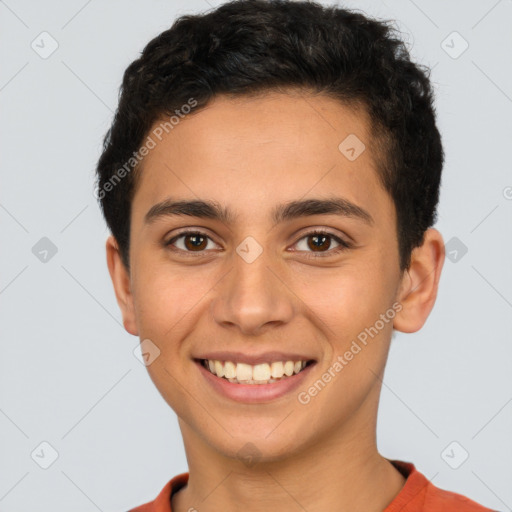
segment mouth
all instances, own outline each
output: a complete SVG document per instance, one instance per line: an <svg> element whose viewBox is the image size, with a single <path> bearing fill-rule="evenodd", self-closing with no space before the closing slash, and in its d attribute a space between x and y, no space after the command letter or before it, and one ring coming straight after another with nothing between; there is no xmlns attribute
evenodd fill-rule
<svg viewBox="0 0 512 512"><path fill-rule="evenodd" d="M234 384L253 385L262 385L280 382L288 379L302 372L308 367L314 364L316 360L289 360L266 362L253 365L240 362L226 361L207 359L196 359L197 362L213 375Z"/></svg>

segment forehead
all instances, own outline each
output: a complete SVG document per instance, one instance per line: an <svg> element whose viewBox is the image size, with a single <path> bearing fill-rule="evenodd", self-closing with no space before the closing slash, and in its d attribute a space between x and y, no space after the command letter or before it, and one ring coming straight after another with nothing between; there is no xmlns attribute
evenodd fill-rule
<svg viewBox="0 0 512 512"><path fill-rule="evenodd" d="M189 199L208 198L230 207L238 219L243 220L244 214L252 216L267 205L313 196L340 195L377 213L379 209L392 207L389 198L378 182L376 162L380 160L377 144L373 141L368 117L364 109L347 106L332 98L300 92L272 93L250 97L236 97L218 96L205 107L181 118L178 122L155 138L155 146L144 159L132 210L147 209L169 196ZM155 124L149 135L164 122L164 118Z"/></svg>

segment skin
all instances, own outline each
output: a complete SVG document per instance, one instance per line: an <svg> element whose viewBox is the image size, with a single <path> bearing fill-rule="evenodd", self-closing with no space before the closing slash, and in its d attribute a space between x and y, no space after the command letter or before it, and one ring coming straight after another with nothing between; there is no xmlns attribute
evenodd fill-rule
<svg viewBox="0 0 512 512"><path fill-rule="evenodd" d="M185 117L147 154L132 206L131 222L130 271L123 266L115 239L110 236L106 244L108 266L126 331L142 339L150 338L162 352L147 368L161 395L178 415L189 466L189 483L172 498L172 511L185 512L192 508L205 512L218 510L256 512L271 509L289 511L363 510L371 512L383 511L403 487L405 479L376 449L376 421L381 382L393 330L413 333L422 327L434 305L444 258L442 235L433 227L426 232L423 245L414 250L408 271L400 273L394 204L377 179L376 169L379 153L370 135L368 117L363 110L352 109L326 96L294 91L231 99L219 95L208 107ZM230 350L253 353L275 350L304 353L317 360L304 385L281 398L261 404L238 403L216 393L200 373L192 357L210 350ZM368 211L375 221L371 226L358 219L333 214L305 217L274 224L269 215L273 207L283 201L342 196ZM211 199L237 213L234 223L184 216L162 217L147 225L143 218L152 206L169 197L176 199ZM396 301L402 309L308 404L298 403L297 392L307 390L349 347L358 334L374 324ZM198 228L211 238L198 257L185 257L164 244L184 228ZM321 245L319 258L307 259L307 254L317 254L307 233L323 227L338 237L353 241L353 247L334 255L337 243ZM355 161L349 161L337 147L350 134L355 134L367 147ZM249 265L235 250L248 235L254 238L264 251ZM257 448L259 459L248 467L236 453L249 442ZM180 238L173 246L197 254L188 238Z"/></svg>

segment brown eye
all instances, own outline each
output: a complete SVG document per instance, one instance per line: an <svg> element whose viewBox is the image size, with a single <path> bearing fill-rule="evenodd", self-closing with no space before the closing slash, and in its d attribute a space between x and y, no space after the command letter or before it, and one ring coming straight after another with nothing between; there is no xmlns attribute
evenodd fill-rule
<svg viewBox="0 0 512 512"><path fill-rule="evenodd" d="M174 237L165 244L167 246L173 246L177 251L188 252L194 252L198 253L203 251L208 248L208 243L213 241L204 233L193 231L184 232Z"/></svg>
<svg viewBox="0 0 512 512"><path fill-rule="evenodd" d="M314 234L316 235L310 235L307 237L308 241L308 247L314 251L325 249L329 249L331 244L331 237L328 235L318 234L320 235Z"/></svg>
<svg viewBox="0 0 512 512"><path fill-rule="evenodd" d="M350 243L331 233L324 231L313 231L304 236L295 244L297 247L297 251L304 252L306 257L313 257L311 258L335 255L342 251L351 247ZM332 248L333 241L336 245Z"/></svg>
<svg viewBox="0 0 512 512"><path fill-rule="evenodd" d="M193 251L197 250L201 250L205 248L207 244L206 242L207 238L199 234L188 234L184 236L184 244L186 248Z"/></svg>

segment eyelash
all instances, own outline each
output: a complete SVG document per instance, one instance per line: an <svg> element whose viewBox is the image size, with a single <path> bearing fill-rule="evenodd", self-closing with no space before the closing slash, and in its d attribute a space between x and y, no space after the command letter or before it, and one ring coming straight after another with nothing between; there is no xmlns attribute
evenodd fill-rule
<svg viewBox="0 0 512 512"><path fill-rule="evenodd" d="M315 259L336 255L352 247L352 244L325 230L319 229L304 234L295 242L294 246L301 240L315 235L328 236L336 242L340 244L338 248L330 249L322 253L309 252L305 256L306 258ZM205 237L213 241L206 233L195 230L187 230L189 231L184 231L174 237L167 242L165 242L165 247L170 247L179 239L188 235L197 235ZM185 251L181 249L172 248L172 251L184 253L188 257L200 257L204 251L200 251L196 253L192 251Z"/></svg>

